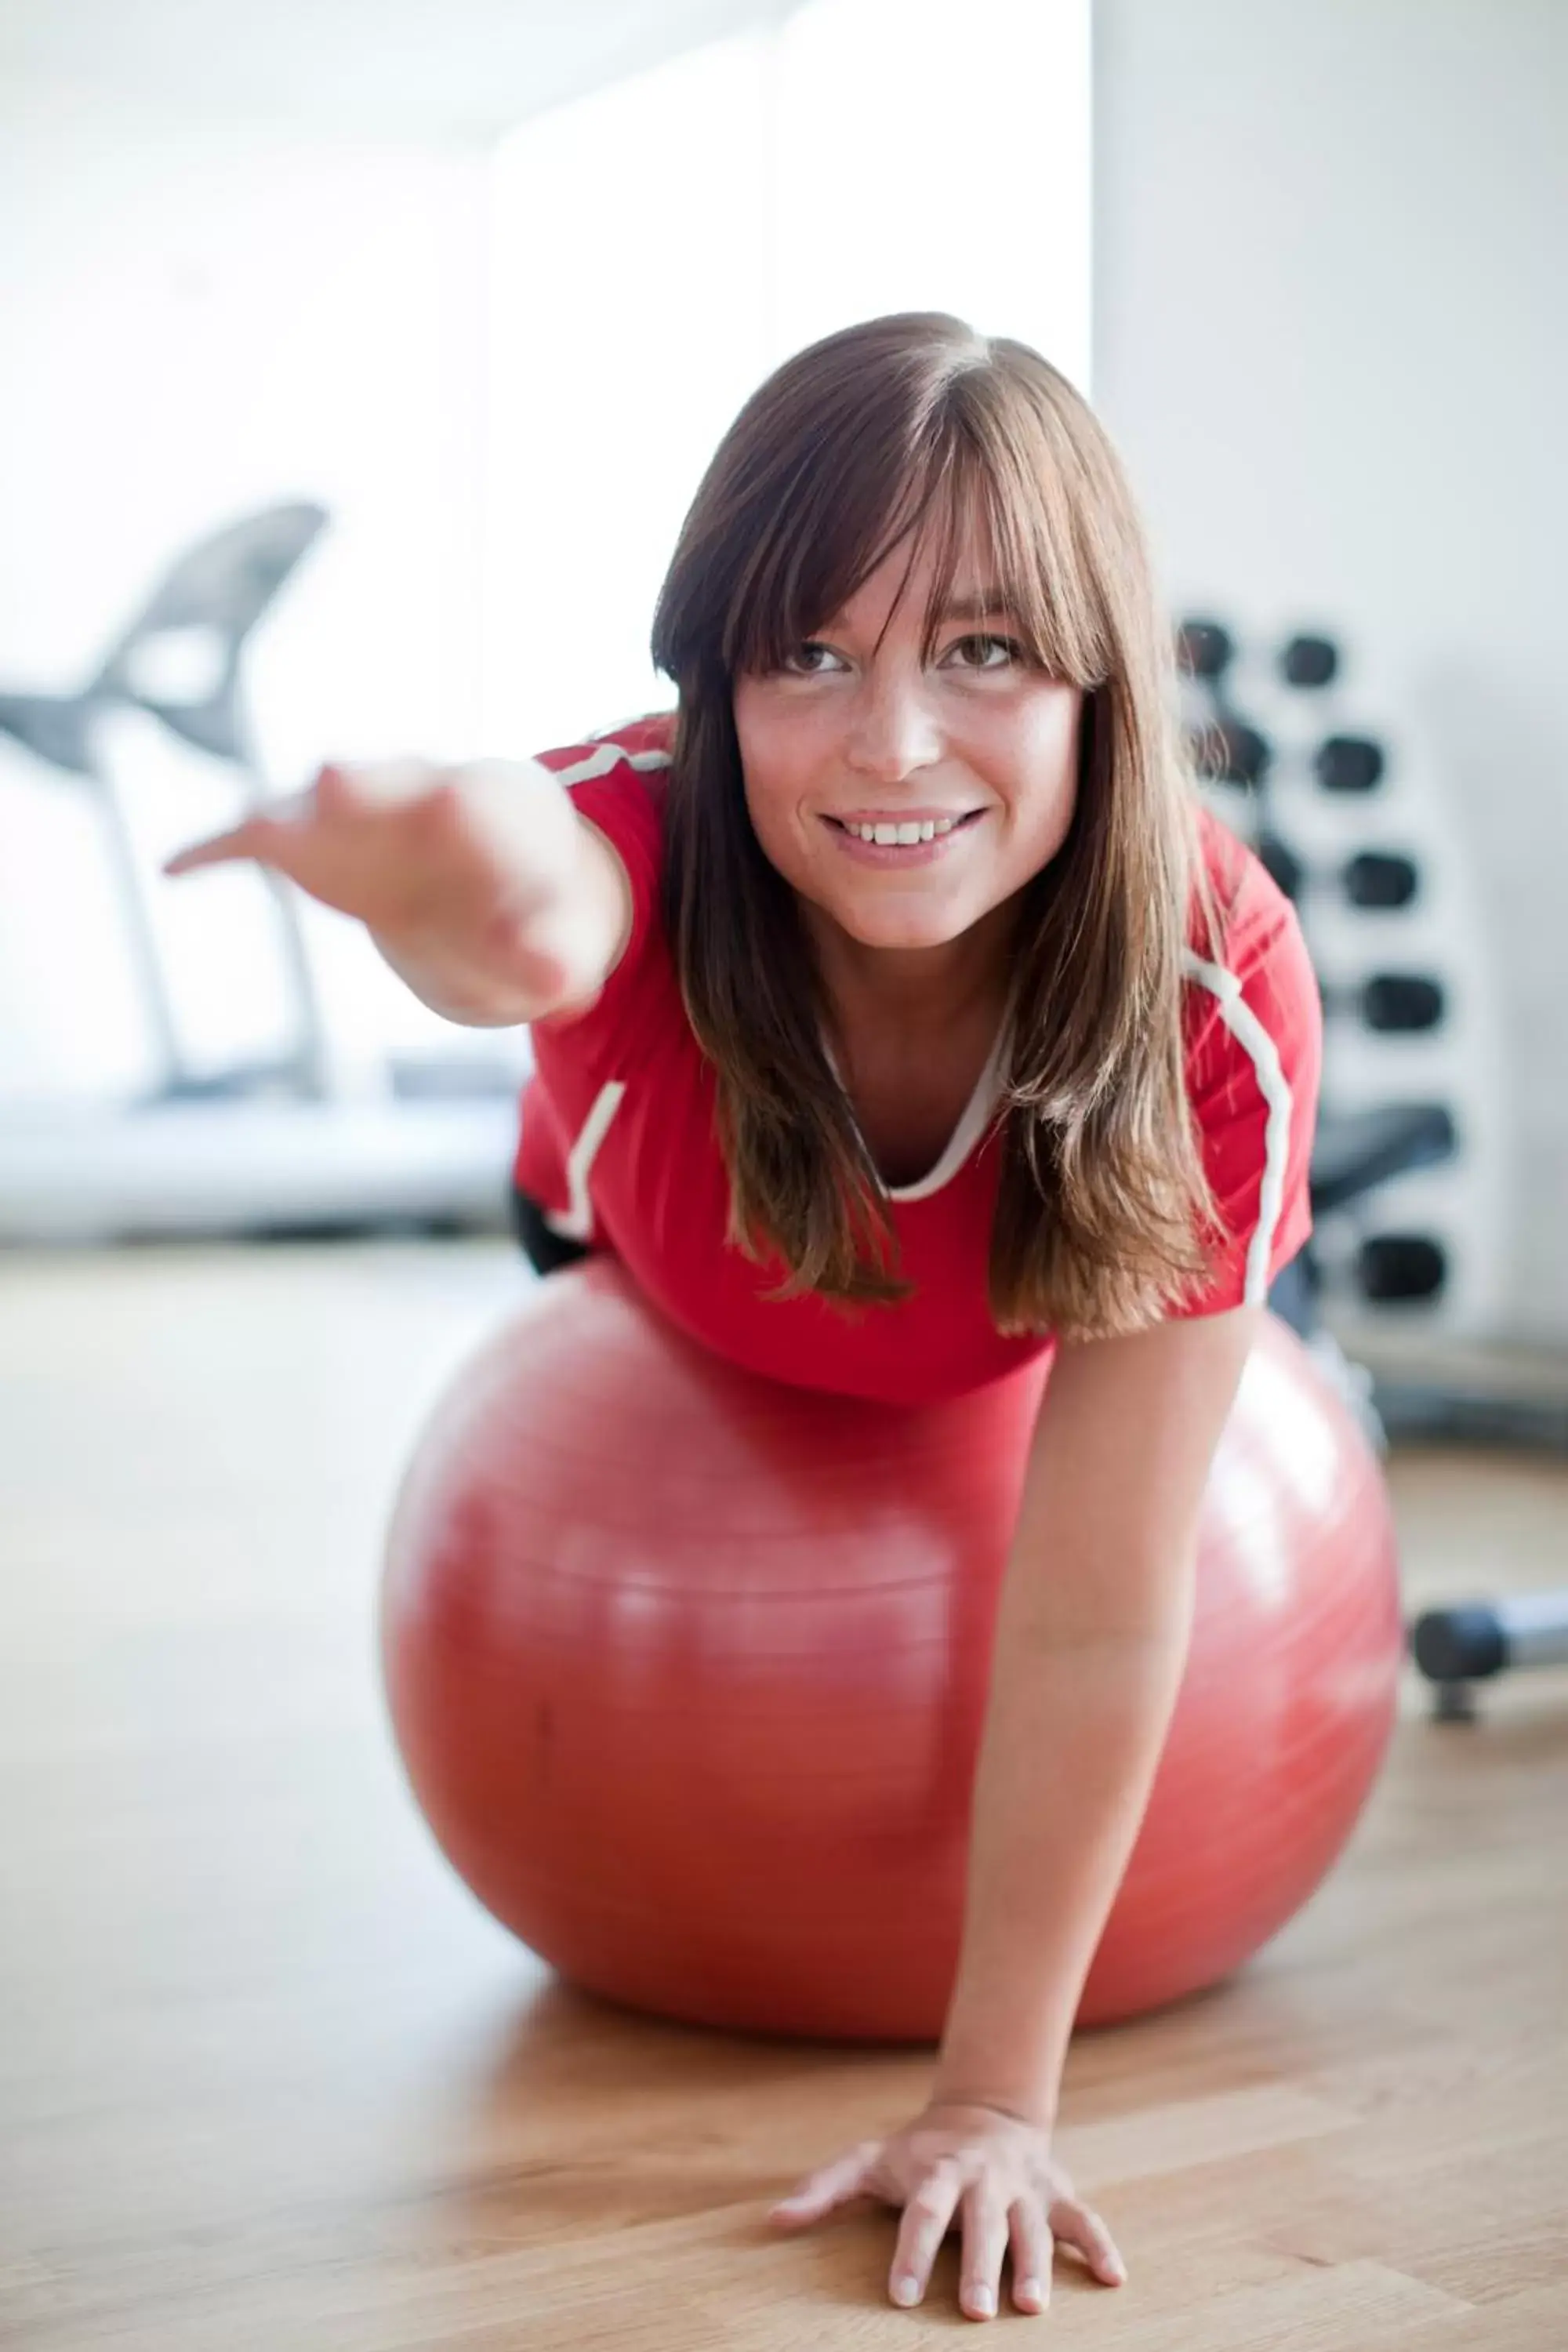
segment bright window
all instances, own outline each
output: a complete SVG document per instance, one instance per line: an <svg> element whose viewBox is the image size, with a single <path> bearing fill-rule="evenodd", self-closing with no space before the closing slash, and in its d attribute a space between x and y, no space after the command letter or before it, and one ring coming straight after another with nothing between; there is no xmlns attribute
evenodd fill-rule
<svg viewBox="0 0 1568 2352"><path fill-rule="evenodd" d="M1089 343L1090 114L1088 0L811 0L776 26L698 51L522 125L500 149L494 167L490 363L483 488L485 541L481 737L487 750L517 753L579 735L668 698L645 651L655 594L681 520L709 456L746 394L782 356L839 325L899 308L944 309L1038 346L1087 393Z"/></svg>

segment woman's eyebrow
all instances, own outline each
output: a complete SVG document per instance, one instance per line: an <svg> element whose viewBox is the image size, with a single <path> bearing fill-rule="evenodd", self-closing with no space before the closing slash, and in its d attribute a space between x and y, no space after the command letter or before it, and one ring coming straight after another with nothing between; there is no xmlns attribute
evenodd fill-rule
<svg viewBox="0 0 1568 2352"><path fill-rule="evenodd" d="M972 621L1011 612L1010 600L1001 589L989 586L977 592L951 597L943 601L934 616L939 621Z"/></svg>

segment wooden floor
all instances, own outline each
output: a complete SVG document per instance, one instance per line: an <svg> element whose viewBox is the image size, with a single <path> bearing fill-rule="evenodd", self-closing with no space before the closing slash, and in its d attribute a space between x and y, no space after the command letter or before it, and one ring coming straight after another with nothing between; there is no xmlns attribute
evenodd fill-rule
<svg viewBox="0 0 1568 2352"><path fill-rule="evenodd" d="M0 2340L30 2352L391 2352L914 2347L960 2331L951 2254L929 2305L907 2315L883 2301L891 2221L868 2210L806 2240L771 2239L764 2208L805 2168L919 2102L922 2059L740 2043L634 2021L560 1989L478 1910L441 1864L407 1801L380 1712L371 1633L378 1532L399 1461L436 1384L524 1281L500 1244L348 1250L154 1253L0 1262L0 1436L5 1633L0 1666ZM1498 1693L1475 1727L1434 1727L1413 1690L1388 1772L1345 1862L1297 1923L1230 1988L1161 2018L1082 2040L1069 2066L1063 2155L1112 2221L1133 2275L1119 2294L1060 2275L1051 2314L991 2326L1107 2352L1564 2352L1568 2345L1568 1678L1534 1676ZM1432 1595L1568 1580L1568 1466L1427 1455L1394 1465L1413 1606Z"/></svg>

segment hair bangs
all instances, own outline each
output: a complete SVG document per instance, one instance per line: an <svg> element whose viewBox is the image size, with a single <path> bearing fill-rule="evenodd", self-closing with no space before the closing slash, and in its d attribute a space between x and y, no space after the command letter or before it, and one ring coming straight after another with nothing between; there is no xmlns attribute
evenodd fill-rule
<svg viewBox="0 0 1568 2352"><path fill-rule="evenodd" d="M1019 385L989 385L990 400L972 396L976 373L952 385L942 459L924 501L917 533L932 562L931 585L924 618L924 653L929 660L956 592L965 587L994 594L998 609L1009 615L1031 661L1051 676L1089 693L1105 683L1110 662L1110 640L1098 583L1084 560L1059 476L1059 454L1052 450ZM960 569L971 554L981 576L961 583Z"/></svg>
<svg viewBox="0 0 1568 2352"><path fill-rule="evenodd" d="M731 676L773 672L845 608L864 583L906 541L914 562L931 510L941 503L943 455L940 448L911 451L897 431L869 429L837 449L830 444L812 453L817 462L798 486L798 493L759 536L752 562L737 583L723 631L721 659ZM895 421L878 417L868 425L886 426Z"/></svg>

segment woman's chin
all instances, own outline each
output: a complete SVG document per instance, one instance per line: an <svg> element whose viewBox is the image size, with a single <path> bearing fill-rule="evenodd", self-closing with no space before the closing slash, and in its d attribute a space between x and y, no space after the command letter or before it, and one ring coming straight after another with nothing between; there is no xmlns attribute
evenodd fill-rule
<svg viewBox="0 0 1568 2352"><path fill-rule="evenodd" d="M824 883L821 877L788 877L799 894L809 929L824 924L840 938L863 950L906 955L940 952L964 936L988 912L985 900L971 891L934 888L911 882L900 888L847 889Z"/></svg>
<svg viewBox="0 0 1568 2352"><path fill-rule="evenodd" d="M861 949L900 954L934 953L950 946L972 927L971 921L953 914L939 917L931 910L916 915L889 908L874 910L836 908L831 911L839 929Z"/></svg>

